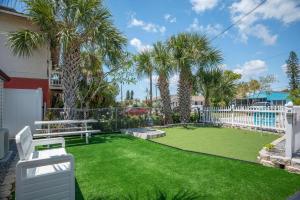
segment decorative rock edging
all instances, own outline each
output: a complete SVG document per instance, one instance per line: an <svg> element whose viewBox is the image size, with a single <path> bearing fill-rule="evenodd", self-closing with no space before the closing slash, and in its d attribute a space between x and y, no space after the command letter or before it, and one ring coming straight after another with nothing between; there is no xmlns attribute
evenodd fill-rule
<svg viewBox="0 0 300 200"><path fill-rule="evenodd" d="M291 158L285 157L284 152L281 151L275 148L276 149L272 151L268 151L266 147L265 147L259 152L259 156L257 158L259 162L260 163L265 166L279 168L284 169L289 172L294 173L300 174L300 159L298 158ZM270 143L275 147L285 140L284 136L283 136Z"/></svg>

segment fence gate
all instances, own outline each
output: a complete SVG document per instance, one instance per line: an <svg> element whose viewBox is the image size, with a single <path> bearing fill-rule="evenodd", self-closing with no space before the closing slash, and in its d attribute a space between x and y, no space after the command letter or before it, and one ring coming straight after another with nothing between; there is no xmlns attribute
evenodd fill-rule
<svg viewBox="0 0 300 200"><path fill-rule="evenodd" d="M3 108L3 127L9 129L10 138L13 138L16 134L19 131L26 125L30 125L34 131L34 121L42 120L42 107L43 103L42 96L42 89L4 89Z"/></svg>

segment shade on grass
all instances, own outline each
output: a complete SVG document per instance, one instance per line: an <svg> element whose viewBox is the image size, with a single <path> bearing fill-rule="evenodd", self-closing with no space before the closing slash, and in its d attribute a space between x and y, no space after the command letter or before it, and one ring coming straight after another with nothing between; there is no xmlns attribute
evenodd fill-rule
<svg viewBox="0 0 300 200"><path fill-rule="evenodd" d="M76 199L107 199L111 197L122 199L121 196L125 196L138 194L138 199L142 199L146 197L149 192L154 192L158 189L167 193L174 193L180 190L186 189L201 194L202 199L257 199L271 200L283 199L293 194L300 189L300 176L295 174L291 174L279 169L264 167L258 164L240 161L208 155L187 152L140 139L122 135L97 135L90 140L91 144L85 145L85 141L77 137L67 139L67 151L73 154L75 158L75 169L77 184L77 188Z"/></svg>
<svg viewBox="0 0 300 200"><path fill-rule="evenodd" d="M171 128L164 129L166 132L166 137L158 138L154 139L154 141L187 150L217 155L232 158L255 162L257 161L257 157L258 153L263 147L265 145L273 141L279 137L279 136L272 134L265 133L261 133L250 131L238 129L227 128L205 127L190 127L186 128L182 127L177 127Z"/></svg>

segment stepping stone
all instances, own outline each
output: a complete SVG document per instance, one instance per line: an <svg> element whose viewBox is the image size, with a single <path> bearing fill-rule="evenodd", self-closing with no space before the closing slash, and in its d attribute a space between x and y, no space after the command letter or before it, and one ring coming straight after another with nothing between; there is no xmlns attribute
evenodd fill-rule
<svg viewBox="0 0 300 200"><path fill-rule="evenodd" d="M0 186L0 192L3 191L7 190L11 191L12 187L12 185L10 184L5 184L7 185Z"/></svg>
<svg viewBox="0 0 300 200"><path fill-rule="evenodd" d="M297 193L287 199L288 200L299 200L300 198L300 192L297 192Z"/></svg>
<svg viewBox="0 0 300 200"><path fill-rule="evenodd" d="M3 190L5 191L0 191L0 199L3 199L9 197L11 195L11 191L9 190Z"/></svg>

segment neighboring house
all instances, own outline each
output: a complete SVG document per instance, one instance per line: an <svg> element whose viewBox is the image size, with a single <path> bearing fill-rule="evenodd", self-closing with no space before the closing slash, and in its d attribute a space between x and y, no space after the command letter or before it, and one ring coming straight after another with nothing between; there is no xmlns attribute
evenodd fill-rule
<svg viewBox="0 0 300 200"><path fill-rule="evenodd" d="M0 68L0 128L2 128L3 124L3 111L4 101L3 103L4 99L4 93L3 95L4 91L3 93L4 82L9 81L10 79Z"/></svg>
<svg viewBox="0 0 300 200"><path fill-rule="evenodd" d="M204 97L202 96L191 96L191 107L196 107L203 106L204 104ZM171 100L171 108L172 110L176 109L179 105L179 97L176 95L172 95L170 96ZM159 101L160 103L160 97L156 97L158 98L154 98L153 101L156 102L154 101Z"/></svg>
<svg viewBox="0 0 300 200"><path fill-rule="evenodd" d="M280 106L284 105L289 101L288 94L289 96L288 92L272 91L268 92L264 91L266 92L260 92L252 94L250 94L245 98L238 98L233 101L233 104L237 106L250 106L258 102L269 102L271 105Z"/></svg>

